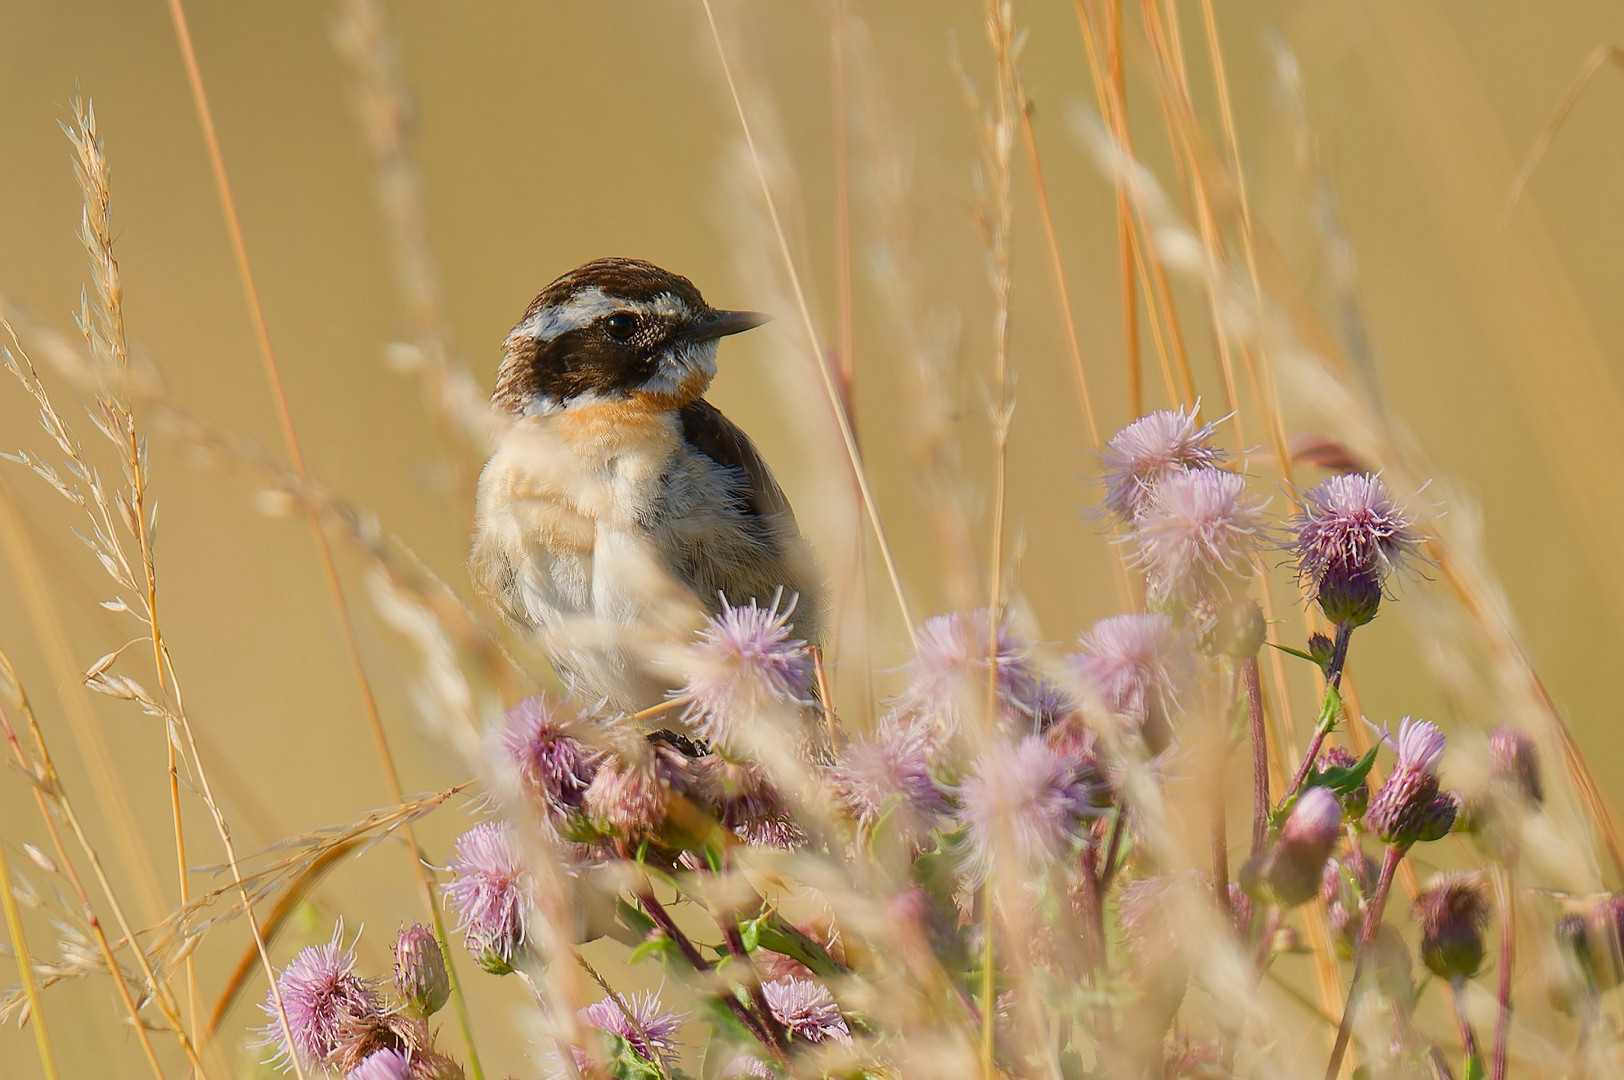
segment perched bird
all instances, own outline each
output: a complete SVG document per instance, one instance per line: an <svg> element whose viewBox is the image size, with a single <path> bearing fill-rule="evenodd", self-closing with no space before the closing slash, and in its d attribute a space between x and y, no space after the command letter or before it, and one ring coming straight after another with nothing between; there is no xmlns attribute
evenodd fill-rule
<svg viewBox="0 0 1624 1080"><path fill-rule="evenodd" d="M630 713L661 703L682 680L668 659L721 607L795 596L795 635L815 643L819 631L818 573L785 496L751 440L703 396L713 380L719 340L769 321L762 313L713 309L688 279L640 260L609 258L583 264L542 289L507 338L492 403L512 421L479 479L470 567L476 584L506 617L549 655L560 676L580 696Z"/></svg>

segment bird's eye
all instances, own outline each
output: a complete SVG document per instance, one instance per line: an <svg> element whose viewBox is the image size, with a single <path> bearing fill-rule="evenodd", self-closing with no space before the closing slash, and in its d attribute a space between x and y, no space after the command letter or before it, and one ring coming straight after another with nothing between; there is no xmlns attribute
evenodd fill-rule
<svg viewBox="0 0 1624 1080"><path fill-rule="evenodd" d="M635 318L630 314L623 312L618 312L607 317L604 322L605 331L612 339L623 342L629 340L635 332L637 327Z"/></svg>

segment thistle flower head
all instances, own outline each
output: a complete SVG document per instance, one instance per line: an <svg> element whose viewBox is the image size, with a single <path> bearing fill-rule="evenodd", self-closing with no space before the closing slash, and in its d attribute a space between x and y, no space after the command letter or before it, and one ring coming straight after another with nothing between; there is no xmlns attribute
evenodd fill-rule
<svg viewBox="0 0 1624 1080"><path fill-rule="evenodd" d="M696 781L691 758L670 743L656 739L637 739L604 759L582 802L589 822L600 832L633 849L642 841L658 838L666 829L674 796L685 798L695 793Z"/></svg>
<svg viewBox="0 0 1624 1080"><path fill-rule="evenodd" d="M1484 932L1489 920L1490 906L1479 875L1454 873L1436 876L1414 900L1413 911L1420 929L1420 952L1425 965L1438 977L1448 980L1472 978L1478 971L1484 956Z"/></svg>
<svg viewBox="0 0 1624 1080"><path fill-rule="evenodd" d="M1204 597L1230 598L1241 583L1253 575L1256 552L1268 533L1263 502L1248 495L1245 476L1217 468L1204 467L1168 475L1156 486L1154 495L1137 519L1134 534L1137 544L1135 563L1146 575L1151 601L1157 606L1187 607Z"/></svg>
<svg viewBox="0 0 1624 1080"><path fill-rule="evenodd" d="M761 768L750 763L732 760L717 754L708 754L694 760L692 764L698 797L710 808L721 825L753 846L793 849L805 843L806 833L795 820L783 796Z"/></svg>
<svg viewBox="0 0 1624 1080"><path fill-rule="evenodd" d="M1131 525L1148 503L1157 485L1170 473L1216 465L1224 459L1224 452L1209 444L1215 430L1212 424L1198 425L1194 413L1181 410L1155 410L1120 429L1109 441L1104 450L1105 510L1120 522Z"/></svg>
<svg viewBox="0 0 1624 1080"><path fill-rule="evenodd" d="M1405 717L1401 724L1398 740L1398 760L1394 770L1372 800L1366 819L1368 826L1381 840L1394 847L1407 848L1417 842L1439 838L1448 832L1455 819L1457 807L1452 796L1440 792L1436 773L1436 764L1445 747L1445 738L1433 724Z"/></svg>
<svg viewBox="0 0 1624 1080"><path fill-rule="evenodd" d="M495 732L492 740L497 756L515 767L523 793L552 825L559 826L579 814L583 796L595 773L602 754L570 733L580 719L566 714L561 704L545 695L537 695L523 700L507 711L504 722Z"/></svg>
<svg viewBox="0 0 1624 1080"><path fill-rule="evenodd" d="M829 990L819 983L806 979L788 978L762 983L762 989L772 1014L790 1033L792 1037L814 1043L829 1041L848 1043L852 1041L848 1026Z"/></svg>
<svg viewBox="0 0 1624 1080"><path fill-rule="evenodd" d="M275 1060L285 1072L294 1068L295 1057L308 1070L324 1063L338 1049L352 1026L381 1024L384 1012L380 996L371 982L354 973L356 959L353 949L341 946L341 926L327 945L307 947L297 954L278 977L277 985L289 1032L284 1033L274 995L269 994L261 1007L269 1019L262 1029L265 1044L276 1047Z"/></svg>
<svg viewBox="0 0 1624 1080"><path fill-rule="evenodd" d="M638 993L620 993L619 998L607 997L580 1011L580 1019L588 1025L624 1040L638 1056L649 1062L663 1065L668 1069L675 1065L681 1051L676 1037L688 1016L665 1009L657 994L651 990Z"/></svg>
<svg viewBox="0 0 1624 1080"><path fill-rule="evenodd" d="M980 716L985 709L990 661L1000 710L1013 710L1032 717L1043 707L1039 699L1041 680L1029 662L1030 646L1015 633L1007 617L1001 617L994 633L988 608L945 613L928 619L916 628L917 652L905 669L909 681L899 702L900 711L929 721L944 730L953 731L967 718Z"/></svg>
<svg viewBox="0 0 1624 1080"><path fill-rule="evenodd" d="M1273 903L1284 909L1296 907L1313 898L1321 889L1325 867L1340 834L1342 807L1336 796L1328 787L1316 786L1308 788L1299 795L1274 846L1265 859L1260 879Z"/></svg>
<svg viewBox="0 0 1624 1080"><path fill-rule="evenodd" d="M686 649L681 664L688 681L680 693L689 700L688 717L698 735L711 743L724 746L739 735L739 725L749 723L765 711L810 702L813 671L811 652L806 642L792 637L794 601L780 609L780 596L776 594L770 606L731 606L706 621L695 642Z"/></svg>
<svg viewBox="0 0 1624 1080"><path fill-rule="evenodd" d="M512 826L504 822L480 823L457 839L449 869L453 878L443 889L457 912L467 949L481 967L494 974L506 974L512 970L512 962L526 940L529 883Z"/></svg>
<svg viewBox="0 0 1624 1080"><path fill-rule="evenodd" d="M985 881L997 866L1025 876L1062 858L1082 834L1082 820L1096 814L1092 787L1079 776L1075 765L1046 744L1041 736L1028 735L1015 742L996 742L959 786L959 820L965 830L971 878L977 885Z"/></svg>
<svg viewBox="0 0 1624 1080"><path fill-rule="evenodd" d="M393 948L395 959L394 973L395 985L399 997L421 1016L431 1015L444 1006L450 995L449 975L442 949L432 930L420 923L401 929Z"/></svg>
<svg viewBox="0 0 1624 1080"><path fill-rule="evenodd" d="M1393 500L1382 480L1377 475L1348 473L1330 477L1304 495L1299 511L1290 524L1298 577L1332 622L1360 626L1375 617L1389 573L1420 552L1420 541L1403 509Z"/></svg>
<svg viewBox="0 0 1624 1080"><path fill-rule="evenodd" d="M931 767L939 750L937 733L920 721L906 721L890 716L871 735L854 739L843 750L830 775L835 792L856 820L864 827L872 827L887 813L901 835L910 840L932 832L949 811L946 798L932 776Z"/></svg>
<svg viewBox="0 0 1624 1080"><path fill-rule="evenodd" d="M411 1062L406 1052L392 1047L386 1047L370 1054L354 1069L347 1074L346 1080L412 1080Z"/></svg>
<svg viewBox="0 0 1624 1080"><path fill-rule="evenodd" d="M1169 617L1162 614L1124 614L1099 621L1079 638L1080 651L1067 659L1106 711L1139 732L1152 754L1161 752L1171 741L1173 719L1179 711L1179 693L1186 679L1189 660Z"/></svg>

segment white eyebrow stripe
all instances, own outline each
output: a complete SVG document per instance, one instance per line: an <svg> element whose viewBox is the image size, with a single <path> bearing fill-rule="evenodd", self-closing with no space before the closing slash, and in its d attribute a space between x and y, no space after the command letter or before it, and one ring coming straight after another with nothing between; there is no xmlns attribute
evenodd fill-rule
<svg viewBox="0 0 1624 1080"><path fill-rule="evenodd" d="M515 336L532 338L539 343L546 343L567 332L589 325L600 318L621 311L630 311L649 316L685 319L693 316L693 311L681 298L670 292L661 293L650 301L636 301L608 295L601 288L594 286L579 291L563 304L543 309L521 323L515 330Z"/></svg>

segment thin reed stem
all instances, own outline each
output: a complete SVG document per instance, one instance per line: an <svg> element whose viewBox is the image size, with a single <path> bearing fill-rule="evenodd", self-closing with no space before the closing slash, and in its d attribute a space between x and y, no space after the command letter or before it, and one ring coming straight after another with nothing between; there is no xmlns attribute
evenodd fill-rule
<svg viewBox="0 0 1624 1080"><path fill-rule="evenodd" d="M840 433L848 462L856 483L911 643L917 647L914 621L903 588L899 569L872 491L853 427L843 408L831 365L822 348L806 296L766 174L721 37L711 0L701 0L720 63L750 155L806 334Z"/></svg>
<svg viewBox="0 0 1624 1080"><path fill-rule="evenodd" d="M1497 978L1497 1012L1490 1080L1505 1080L1512 1011L1511 988L1516 951L1516 921L1513 859L1508 859L1503 867L1496 867L1493 878L1499 915L1500 933Z"/></svg>
<svg viewBox="0 0 1624 1080"><path fill-rule="evenodd" d="M47 1024L15 894L4 843L0 843L0 907L3 911L11 946L28 1006L28 1022L32 1025L33 1035L45 1080L57 1080L56 1064L48 1035Z"/></svg>
<svg viewBox="0 0 1624 1080"><path fill-rule="evenodd" d="M1464 996L1465 992L1465 980L1457 977L1449 980L1450 1000L1459 1039L1467 1061L1467 1071L1469 1075L1473 1073L1473 1061L1481 1068L1477 1038L1465 1008Z"/></svg>
<svg viewBox="0 0 1624 1080"><path fill-rule="evenodd" d="M1271 807L1267 734L1258 659L1255 655L1242 661L1242 676L1247 704L1249 733L1253 754L1253 818L1250 854L1254 858L1260 855L1266 841L1269 812Z"/></svg>
<svg viewBox="0 0 1624 1080"><path fill-rule="evenodd" d="M1386 850L1374 894L1366 905L1356 948L1354 971L1349 992L1325 1074L1325 1080L1336 1080L1348 1045L1355 1016L1362 992L1370 950L1379 930L1383 912L1396 870L1405 850L1401 848L1390 845Z"/></svg>
<svg viewBox="0 0 1624 1080"><path fill-rule="evenodd" d="M213 118L181 0L169 0L169 7L239 275L286 450L299 480L308 482L310 477L285 391L280 367L273 347ZM315 509L307 507L307 517L348 659L391 798L397 803L404 802L404 792L383 725L380 710L361 657L357 632L343 592L331 547ZM434 898L432 882L413 828L408 824L403 828L421 898L440 940L444 940L443 921ZM473 1035L472 1019L459 983L452 972L453 1001L475 1080L485 1080ZM275 983L263 942L257 942L267 965L267 976Z"/></svg>

